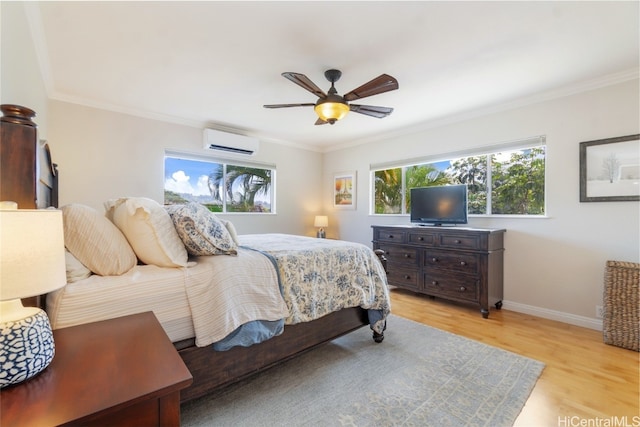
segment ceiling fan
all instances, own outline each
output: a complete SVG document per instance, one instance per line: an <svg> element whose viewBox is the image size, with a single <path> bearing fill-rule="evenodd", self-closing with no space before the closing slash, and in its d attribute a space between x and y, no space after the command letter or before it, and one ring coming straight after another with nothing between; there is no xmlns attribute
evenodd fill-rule
<svg viewBox="0 0 640 427"><path fill-rule="evenodd" d="M279 104L264 105L265 108L280 108L313 106L316 113L319 117L315 124L320 125L328 123L332 125L337 121L345 117L347 113L351 111L378 118L383 118L391 114L393 108L387 107L351 104L348 102L355 100L398 89L399 85L395 78L386 74L381 75L342 96L338 95L334 85L342 75L341 71L334 69L326 70L324 75L331 84L328 94L322 90L307 77L303 74L291 72L285 72L281 75L318 97L317 103Z"/></svg>

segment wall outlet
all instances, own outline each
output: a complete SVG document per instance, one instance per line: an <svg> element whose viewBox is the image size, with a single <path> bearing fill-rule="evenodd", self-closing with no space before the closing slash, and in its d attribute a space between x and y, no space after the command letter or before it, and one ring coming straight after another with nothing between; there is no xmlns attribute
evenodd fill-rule
<svg viewBox="0 0 640 427"><path fill-rule="evenodd" d="M604 307L600 305L596 305L596 318L602 319L604 314L603 308Z"/></svg>

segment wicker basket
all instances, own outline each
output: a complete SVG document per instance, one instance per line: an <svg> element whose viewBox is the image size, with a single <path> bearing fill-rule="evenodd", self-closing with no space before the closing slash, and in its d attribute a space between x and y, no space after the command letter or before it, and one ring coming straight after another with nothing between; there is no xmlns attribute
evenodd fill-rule
<svg viewBox="0 0 640 427"><path fill-rule="evenodd" d="M640 341L639 337L640 323L639 309L640 301L639 287L640 283L640 264L631 262L607 261L606 265L604 291L603 336L605 343L633 350L640 351Z"/></svg>

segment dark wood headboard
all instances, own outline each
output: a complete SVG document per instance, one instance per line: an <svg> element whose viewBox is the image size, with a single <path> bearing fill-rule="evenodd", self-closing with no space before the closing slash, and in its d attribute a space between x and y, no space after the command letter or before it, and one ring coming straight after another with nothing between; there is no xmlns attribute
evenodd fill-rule
<svg viewBox="0 0 640 427"><path fill-rule="evenodd" d="M31 109L17 105L3 104L0 109L3 115L0 119L0 201L12 201L18 203L18 209L42 209L50 207L58 207L58 174L57 165L52 162L50 149L47 143L38 139L36 123L32 120L36 113ZM45 298L41 297L24 298L22 303L26 306L36 306L44 309Z"/></svg>
<svg viewBox="0 0 640 427"><path fill-rule="evenodd" d="M32 110L22 106L7 104L2 104L0 110L3 115L0 119L0 201L13 201L18 203L18 207L22 209L31 209L52 207L58 207L58 174L57 165L52 162L51 153L47 143L38 139L36 123L32 120L36 113Z"/></svg>

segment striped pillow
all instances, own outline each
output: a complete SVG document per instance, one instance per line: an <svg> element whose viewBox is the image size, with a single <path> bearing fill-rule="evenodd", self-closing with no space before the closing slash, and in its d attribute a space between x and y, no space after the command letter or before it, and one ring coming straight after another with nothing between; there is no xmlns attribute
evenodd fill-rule
<svg viewBox="0 0 640 427"><path fill-rule="evenodd" d="M94 273L103 276L120 275L125 273L135 266L137 262L136 255L119 229L102 214L90 207L79 204L69 204L61 208L63 214L64 234L65 246L81 263Z"/></svg>

